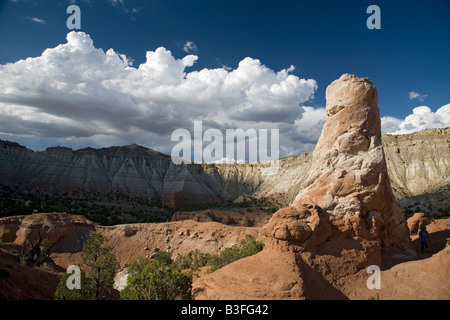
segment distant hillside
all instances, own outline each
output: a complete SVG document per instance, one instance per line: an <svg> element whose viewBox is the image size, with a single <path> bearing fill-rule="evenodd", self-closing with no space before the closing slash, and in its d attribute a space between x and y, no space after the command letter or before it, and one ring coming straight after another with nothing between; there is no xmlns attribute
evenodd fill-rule
<svg viewBox="0 0 450 320"><path fill-rule="evenodd" d="M276 175L261 175L262 164L208 164L174 165L169 156L135 144L129 146L94 149L90 148L75 150L63 147L49 148L42 152L35 152L14 142L0 141L0 186L12 191L19 190L24 193L36 195L45 194L53 196L84 197L90 194L120 194L132 197L160 200L169 206L177 206L209 202L239 201L245 198L252 199L263 199L282 205L288 204L299 191L300 185L310 166L312 153L304 153L297 157L289 157L280 160L280 167ZM416 205L433 206L438 200L443 210L450 205L449 195L450 185L450 128L429 130L407 135L383 135L383 142L391 184L397 199L401 200L404 208ZM432 203L425 203L432 198Z"/></svg>

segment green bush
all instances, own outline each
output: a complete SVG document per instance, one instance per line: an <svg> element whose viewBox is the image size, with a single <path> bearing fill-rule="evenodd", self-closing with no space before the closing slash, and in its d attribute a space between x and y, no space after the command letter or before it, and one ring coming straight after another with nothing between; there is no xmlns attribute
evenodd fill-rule
<svg viewBox="0 0 450 320"><path fill-rule="evenodd" d="M255 240L253 236L247 234L243 240L241 240L240 244L223 250L218 254L214 255L215 254L202 253L198 250L191 251L184 256L178 257L175 262L181 269L190 269L197 270L199 267L210 266L207 272L210 273L223 267L228 264L238 260L255 254L263 250L264 244Z"/></svg>
<svg viewBox="0 0 450 320"><path fill-rule="evenodd" d="M148 259L140 257L129 264L129 274L126 287L120 293L121 298L125 300L173 300L177 299L187 300L191 299L192 281L192 272L183 272L173 261L169 255L158 252L155 256L155 260L150 263Z"/></svg>
<svg viewBox="0 0 450 320"><path fill-rule="evenodd" d="M201 253L198 249L190 252L173 260L170 253L161 251L155 254L153 262L146 258L140 257L129 263L129 269L127 285L120 293L121 298L127 300L160 300L191 299L192 281L192 276L194 271L201 267L210 266L208 272L212 272L228 264L245 257L253 255L261 251L265 247L263 243L256 241L254 237L250 235L246 235L239 245L224 249L220 254Z"/></svg>
<svg viewBox="0 0 450 320"><path fill-rule="evenodd" d="M118 263L115 257L112 253L111 247L105 244L105 238L99 233L95 233L85 243L82 250L83 254L83 263L86 267L87 273L81 272L81 289L77 290L75 289L71 290L67 288L66 282L70 274L64 275L59 283L55 294L55 298L61 300L105 300L112 297L115 273L118 267Z"/></svg>
<svg viewBox="0 0 450 320"><path fill-rule="evenodd" d="M243 240L241 240L240 245L227 248L220 252L220 254L211 256L210 261L207 263L212 267L206 272L210 273L223 267L226 265L238 260L255 254L259 252L264 248L264 244L255 240L253 236L247 234Z"/></svg>
<svg viewBox="0 0 450 320"><path fill-rule="evenodd" d="M165 264L170 265L173 263L172 257L170 252L160 251L158 251L158 252L154 254L153 259L156 261L158 261Z"/></svg>
<svg viewBox="0 0 450 320"><path fill-rule="evenodd" d="M374 294L376 295L371 296L368 300L380 300L379 295L379 293Z"/></svg>
<svg viewBox="0 0 450 320"><path fill-rule="evenodd" d="M83 247L83 263L87 266L88 278L92 279L95 285L95 300L102 300L110 297L114 283L114 279L115 273L118 267L118 263L115 257L112 253L112 248L104 243L105 241L104 237L99 233L94 233L90 239L88 239Z"/></svg>
<svg viewBox="0 0 450 320"><path fill-rule="evenodd" d="M263 249L264 245L262 242L258 242L253 236L247 234L243 240L241 240L240 244L223 250L218 254L201 253L198 249L188 252L186 255L177 257L174 262L180 269L190 269L194 271L201 267L210 266L207 272L210 273L223 267L228 264L238 260L255 254L259 252Z"/></svg>
<svg viewBox="0 0 450 320"><path fill-rule="evenodd" d="M94 291L94 283L91 278L87 278L85 272L81 270L81 289L69 289L67 286L67 281L71 274L65 274L61 279L54 294L56 300L95 300Z"/></svg>
<svg viewBox="0 0 450 320"><path fill-rule="evenodd" d="M183 270L188 269L196 270L201 267L208 265L208 263L211 259L212 255L208 253L203 253L199 250L197 249L189 252L185 255L177 257L174 262L179 268Z"/></svg>
<svg viewBox="0 0 450 320"><path fill-rule="evenodd" d="M139 276L142 272L146 265L147 266L149 263L149 259L144 257L138 257L138 258L132 261L128 264L128 275L131 276Z"/></svg>

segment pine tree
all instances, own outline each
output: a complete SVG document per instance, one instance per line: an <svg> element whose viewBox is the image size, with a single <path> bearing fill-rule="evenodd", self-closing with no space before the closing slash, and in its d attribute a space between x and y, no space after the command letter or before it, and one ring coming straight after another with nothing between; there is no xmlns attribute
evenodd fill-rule
<svg viewBox="0 0 450 320"><path fill-rule="evenodd" d="M81 272L81 289L68 289L66 283L70 274L64 275L57 287L55 294L55 299L74 300L106 300L112 297L115 273L118 267L118 263L115 257L112 253L111 247L104 243L105 239L100 233L94 233L86 242L83 247L83 264L87 273Z"/></svg>

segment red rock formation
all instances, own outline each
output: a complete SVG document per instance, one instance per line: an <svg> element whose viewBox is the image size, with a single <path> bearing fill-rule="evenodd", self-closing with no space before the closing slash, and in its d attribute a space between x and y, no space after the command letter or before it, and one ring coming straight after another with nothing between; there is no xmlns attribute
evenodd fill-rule
<svg viewBox="0 0 450 320"><path fill-rule="evenodd" d="M417 235L421 226L423 225L425 226L429 224L430 223L430 219L426 217L426 213L417 212L419 213L416 213L406 221L411 235Z"/></svg>
<svg viewBox="0 0 450 320"><path fill-rule="evenodd" d="M227 225L249 227L261 227L265 225L270 219L271 215L264 211L257 210L250 212L242 209L237 211L233 211L217 210L210 209L208 210L196 211L180 212L176 212L172 217L172 221L177 221L192 220L200 222L218 222Z"/></svg>
<svg viewBox="0 0 450 320"><path fill-rule="evenodd" d="M235 293L237 298L245 297L255 299L297 298L314 299L319 297L340 298L345 297L334 289L333 285L342 277L356 273L370 265L382 265L382 254L407 250L410 245L409 230L405 220L398 209L391 188L382 146L377 90L369 79L345 74L327 88L327 119L315 150L309 174L303 183L302 190L290 206L277 211L260 232L268 237L265 249L258 255L230 265L198 281L194 291L198 299L220 298L231 299Z"/></svg>
<svg viewBox="0 0 450 320"><path fill-rule="evenodd" d="M302 190L291 204L291 208L280 210L263 230L266 235L283 240L293 240L303 243L307 240L312 243L307 249L312 250L338 234L351 238L371 241L373 245L387 250L394 248L405 249L409 241L409 233L405 219L398 209L390 184L381 141L381 133L377 91L370 79L345 74L327 88L327 119L320 138L314 151L310 173L304 181ZM289 218L285 214L286 209L290 212ZM317 229L322 232L310 232ZM292 232L301 236L292 236Z"/></svg>

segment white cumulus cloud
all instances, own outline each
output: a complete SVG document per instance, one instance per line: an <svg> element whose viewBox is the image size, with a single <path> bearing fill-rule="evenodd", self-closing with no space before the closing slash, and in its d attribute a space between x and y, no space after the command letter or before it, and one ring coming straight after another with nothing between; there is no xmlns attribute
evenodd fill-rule
<svg viewBox="0 0 450 320"><path fill-rule="evenodd" d="M412 92L409 92L409 98L410 100L417 99L422 102L429 96L426 94L422 95L414 91L410 91Z"/></svg>
<svg viewBox="0 0 450 320"><path fill-rule="evenodd" d="M303 119L304 132L316 132L317 123L322 119L313 108L304 108L299 106L313 98L318 85L314 79L302 79L291 74L293 66L277 72L267 67L259 60L248 57L242 60L236 69L220 68L216 69L188 70L198 61L198 56L190 54L177 60L167 48L161 47L146 53L146 62L136 67L132 66L130 58L111 49L104 51L95 47L89 35L82 32L70 32L67 36L67 42L46 50L39 56L0 66L0 138L21 142L32 148L48 144L59 144L74 147L94 146L99 147L136 142L170 154L172 131L178 128L192 130L195 119L203 121L204 129L215 128L223 131L228 128L280 129L280 149L285 150L300 150L299 142L289 136L289 132L301 133L292 126ZM308 137L308 141L318 139L314 137Z"/></svg>
<svg viewBox="0 0 450 320"><path fill-rule="evenodd" d="M198 52L198 48L196 44L195 43L191 41L187 41L183 47L183 51L185 51L187 53L194 53Z"/></svg>
<svg viewBox="0 0 450 320"><path fill-rule="evenodd" d="M416 132L427 129L443 128L450 127L450 104L446 104L434 112L427 106L420 106L413 109L413 113L409 115L403 120L392 117L382 117L381 121L383 133L404 134Z"/></svg>

